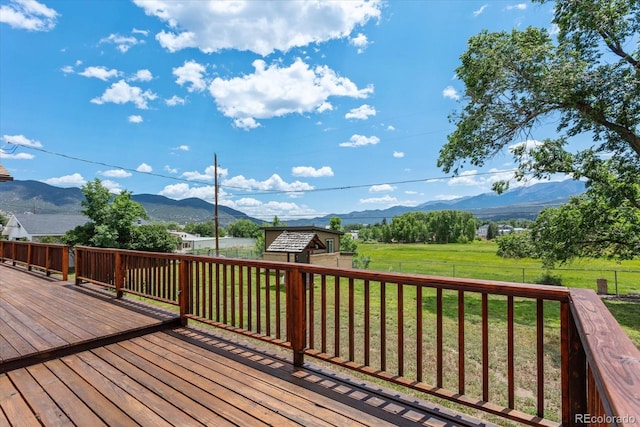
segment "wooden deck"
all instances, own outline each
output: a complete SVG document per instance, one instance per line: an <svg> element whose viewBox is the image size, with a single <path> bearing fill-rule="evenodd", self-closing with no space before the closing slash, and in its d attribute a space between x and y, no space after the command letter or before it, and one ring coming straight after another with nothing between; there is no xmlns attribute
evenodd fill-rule
<svg viewBox="0 0 640 427"><path fill-rule="evenodd" d="M59 282L0 265L0 373L0 425L147 425L151 426L172 425L316 425L320 426L367 425L491 425L443 408L307 364L302 369L293 367L287 360L241 342L227 340L207 330L176 326L175 314L126 299L117 300L110 294Z"/></svg>
<svg viewBox="0 0 640 427"><path fill-rule="evenodd" d="M47 277L0 265L0 372L62 355L106 344L111 341L139 335L179 325L179 313L162 310L126 299L116 299L112 293L102 292L96 289L78 287Z"/></svg>

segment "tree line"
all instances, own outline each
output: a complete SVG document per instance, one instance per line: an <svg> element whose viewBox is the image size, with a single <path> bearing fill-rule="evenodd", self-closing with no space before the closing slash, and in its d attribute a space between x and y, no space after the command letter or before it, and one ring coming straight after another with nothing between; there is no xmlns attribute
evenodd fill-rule
<svg viewBox="0 0 640 427"><path fill-rule="evenodd" d="M423 212L409 212L392 218L389 224L385 219L380 223L359 229L359 238L365 241L376 241L388 243L394 242L403 243L434 243L438 244L453 243L467 243L474 240L479 222L473 215L467 212L451 210Z"/></svg>

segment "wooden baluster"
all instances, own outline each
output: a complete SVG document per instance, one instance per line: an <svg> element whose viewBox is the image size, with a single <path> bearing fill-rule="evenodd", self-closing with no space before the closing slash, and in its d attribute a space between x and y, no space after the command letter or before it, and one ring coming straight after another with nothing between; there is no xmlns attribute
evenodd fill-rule
<svg viewBox="0 0 640 427"><path fill-rule="evenodd" d="M397 288L397 330L398 366L398 375L402 377L404 374L404 305L403 288L403 284L399 283L396 284Z"/></svg>
<svg viewBox="0 0 640 427"><path fill-rule="evenodd" d="M482 292L481 296L482 324L482 396L482 400L489 401L489 344L488 321L488 294Z"/></svg>
<svg viewBox="0 0 640 427"><path fill-rule="evenodd" d="M436 360L437 358L436 367L436 381L437 387L443 387L443 297L443 292L442 288L437 288L436 293L436 317L437 315L436 324L436 353L437 351Z"/></svg>
<svg viewBox="0 0 640 427"><path fill-rule="evenodd" d="M458 292L458 378L459 382L458 391L461 395L465 393L465 322L464 310L465 312L464 301L464 291L460 290Z"/></svg>
<svg viewBox="0 0 640 427"><path fill-rule="evenodd" d="M369 367L370 363L370 349L371 345L370 338L370 331L371 327L370 322L370 283L368 279L364 281L364 364Z"/></svg>
<svg viewBox="0 0 640 427"><path fill-rule="evenodd" d="M423 289L421 285L417 285L416 292L416 379L418 382L422 382L423 374L422 376L423 358L423 317L422 298Z"/></svg>
<svg viewBox="0 0 640 427"><path fill-rule="evenodd" d="M536 312L536 333L537 337L536 341L537 367L537 415L540 417L544 417L544 308L544 300L540 299L537 299Z"/></svg>
<svg viewBox="0 0 640 427"><path fill-rule="evenodd" d="M508 408L515 409L515 379L514 358L514 296L508 296L507 299L507 377L508 399Z"/></svg>
<svg viewBox="0 0 640 427"><path fill-rule="evenodd" d="M354 288L354 281L353 277L349 277L348 300L348 335L349 347L348 351L349 355L349 361L354 361L355 357L355 319Z"/></svg>

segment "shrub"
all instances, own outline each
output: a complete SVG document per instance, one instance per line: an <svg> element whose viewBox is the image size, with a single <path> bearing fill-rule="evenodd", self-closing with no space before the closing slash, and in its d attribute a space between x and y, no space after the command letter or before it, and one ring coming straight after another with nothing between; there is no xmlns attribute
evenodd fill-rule
<svg viewBox="0 0 640 427"><path fill-rule="evenodd" d="M548 271L543 274L535 279L535 283L538 284L551 285L558 286L562 286L562 279L559 275L554 275Z"/></svg>

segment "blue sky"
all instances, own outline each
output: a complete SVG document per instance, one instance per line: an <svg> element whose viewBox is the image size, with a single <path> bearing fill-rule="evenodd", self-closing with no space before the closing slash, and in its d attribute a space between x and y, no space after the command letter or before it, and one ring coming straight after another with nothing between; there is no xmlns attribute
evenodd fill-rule
<svg viewBox="0 0 640 427"><path fill-rule="evenodd" d="M0 162L18 180L36 180L62 187L78 187L97 177L113 191L159 194L176 199L195 196L213 202L213 157L217 152L221 203L258 218L297 218L421 203L488 192L493 181L509 176L514 166L510 156L499 157L483 168L469 168L462 177L448 178L436 165L438 153L453 128L447 116L463 105L464 87L454 74L469 37L483 30L497 31L536 26L551 29L552 6L513 1L436 0L303 2L291 1L219 1L119 0L70 1L0 0Z"/></svg>

